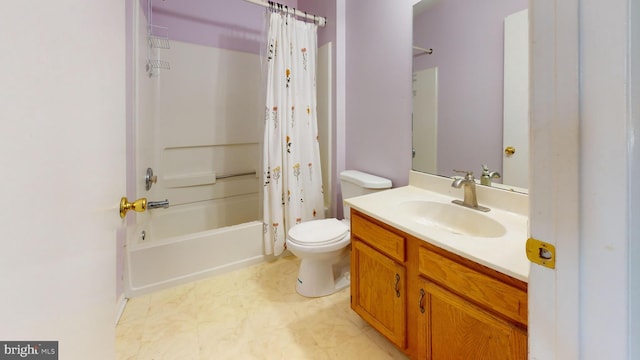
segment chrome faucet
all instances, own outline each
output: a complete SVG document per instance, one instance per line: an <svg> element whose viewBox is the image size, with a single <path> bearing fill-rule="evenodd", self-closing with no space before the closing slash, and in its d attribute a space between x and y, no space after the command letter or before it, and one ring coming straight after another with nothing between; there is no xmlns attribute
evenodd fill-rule
<svg viewBox="0 0 640 360"><path fill-rule="evenodd" d="M464 206L473 209L485 212L489 211L490 209L486 207L478 205L476 193L476 186L475 179L472 172L468 171L464 171L454 170L456 172L463 173L467 174L463 177L455 177L451 187L458 188L463 188L464 192L464 201L457 200L453 200L452 203Z"/></svg>
<svg viewBox="0 0 640 360"><path fill-rule="evenodd" d="M482 167L483 171L481 176L481 180L480 182L482 185L491 186L492 180L492 179L501 177L500 173L496 171L490 171L487 165L483 164L482 163Z"/></svg>
<svg viewBox="0 0 640 360"><path fill-rule="evenodd" d="M169 203L168 199L163 200L165 201L150 201L147 203L147 207L148 209L163 208L167 208L169 207Z"/></svg>

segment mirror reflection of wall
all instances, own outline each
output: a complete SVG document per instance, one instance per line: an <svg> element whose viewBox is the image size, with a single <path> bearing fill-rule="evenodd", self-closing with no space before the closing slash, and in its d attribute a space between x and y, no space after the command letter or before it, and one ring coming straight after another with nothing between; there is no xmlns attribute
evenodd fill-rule
<svg viewBox="0 0 640 360"><path fill-rule="evenodd" d="M478 179L481 174L481 165L485 164L493 171L502 172L504 152L503 139L504 34L505 17L527 8L528 0L505 1L501 0L423 0L414 6L414 46L433 50L432 54L421 54L414 50L414 85L417 74L424 70L437 68L435 96L436 115L435 124L430 125L438 135L432 139L414 135L414 148L422 141L437 149L432 168L414 165L414 170L423 171L446 176L456 175L452 169L473 171ZM422 157L417 147L414 159ZM414 129L422 126L415 123L417 117L414 113Z"/></svg>
<svg viewBox="0 0 640 360"><path fill-rule="evenodd" d="M522 188L528 188L529 178L529 49L529 33L528 10L525 9L505 17L504 38L504 56L503 133L503 156L502 173L503 183Z"/></svg>

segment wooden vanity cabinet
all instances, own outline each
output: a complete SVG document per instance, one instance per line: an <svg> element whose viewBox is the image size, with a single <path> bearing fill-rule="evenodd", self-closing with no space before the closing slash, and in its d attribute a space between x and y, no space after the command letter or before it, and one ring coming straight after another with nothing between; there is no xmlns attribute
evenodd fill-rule
<svg viewBox="0 0 640 360"><path fill-rule="evenodd" d="M419 296L418 301L418 335L417 358L438 360L457 359L478 359L503 360L527 359L527 284L423 242L418 247Z"/></svg>
<svg viewBox="0 0 640 360"><path fill-rule="evenodd" d="M406 346L406 269L404 265L405 257L405 238L390 230L385 226L361 215L352 213L351 222L351 308L373 327L386 337L399 348L404 350Z"/></svg>
<svg viewBox="0 0 640 360"><path fill-rule="evenodd" d="M420 278L419 283L420 289L425 293L421 300L421 305L425 312L419 317L418 338L418 351L417 358L422 359L444 360L471 359L502 360L527 359L527 332L511 323L489 313L482 308L447 290L426 279Z"/></svg>
<svg viewBox="0 0 640 360"><path fill-rule="evenodd" d="M527 359L527 284L521 281L430 244L352 209L351 308L365 320L413 359L447 360L452 359Z"/></svg>

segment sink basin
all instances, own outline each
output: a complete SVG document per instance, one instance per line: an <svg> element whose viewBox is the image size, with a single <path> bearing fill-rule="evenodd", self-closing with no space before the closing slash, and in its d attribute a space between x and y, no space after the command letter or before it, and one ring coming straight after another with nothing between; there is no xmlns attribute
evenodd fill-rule
<svg viewBox="0 0 640 360"><path fill-rule="evenodd" d="M466 208L455 204L431 201L407 201L398 205L398 211L400 215L405 216L409 219L416 222L427 226L431 226L454 234L472 237L483 237L487 238L500 237L504 235L506 231L505 227L495 220L475 210Z"/></svg>

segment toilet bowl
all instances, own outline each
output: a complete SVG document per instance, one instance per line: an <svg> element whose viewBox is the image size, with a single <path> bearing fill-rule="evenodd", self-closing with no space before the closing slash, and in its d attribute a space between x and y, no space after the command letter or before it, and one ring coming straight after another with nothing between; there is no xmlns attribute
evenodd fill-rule
<svg viewBox="0 0 640 360"><path fill-rule="evenodd" d="M288 234L287 248L296 256L302 259L296 285L296 291L303 296L312 297L318 297L331 294L349 285L349 255L348 246L350 242L350 235L349 226L342 221L332 218L320 220L310 221L294 226Z"/></svg>
<svg viewBox="0 0 640 360"><path fill-rule="evenodd" d="M333 218L309 221L293 226L287 233L287 249L301 260L300 268L296 284L296 291L300 294L307 297L317 297L329 295L350 285L350 236L349 207L345 205L344 210L345 220L340 220ZM340 174L342 186L343 198L347 198L370 193L390 188L392 184L390 180L353 170L347 170Z"/></svg>

